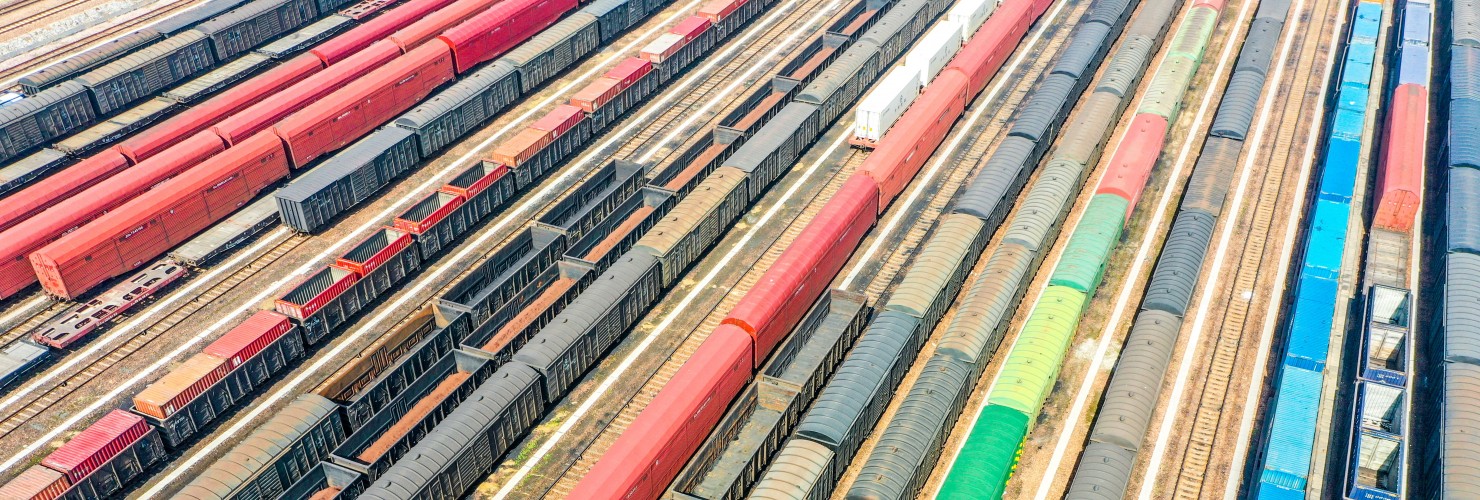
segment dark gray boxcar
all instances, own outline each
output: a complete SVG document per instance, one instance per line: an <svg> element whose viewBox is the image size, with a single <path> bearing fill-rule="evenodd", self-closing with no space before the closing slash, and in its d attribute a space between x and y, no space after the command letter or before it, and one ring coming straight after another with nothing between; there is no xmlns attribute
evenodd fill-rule
<svg viewBox="0 0 1480 500"><path fill-rule="evenodd" d="M568 196L552 207L536 221L563 230L569 239L577 239L583 236L642 186L646 169L645 165L623 160L614 160L601 168L586 180Z"/></svg>
<svg viewBox="0 0 1480 500"><path fill-rule="evenodd" d="M654 64L653 72L659 75L659 85L672 81L685 71L699 58L710 53L719 38L714 29L708 29L684 45L676 52L659 62Z"/></svg>
<svg viewBox="0 0 1480 500"><path fill-rule="evenodd" d="M249 0L207 0L166 18L155 24L153 28L166 35L171 35L190 28L197 24L222 14L244 3Z"/></svg>
<svg viewBox="0 0 1480 500"><path fill-rule="evenodd" d="M264 54L250 53L237 58L181 85L175 87L161 94L162 98L182 103L189 103L198 101L236 82L255 74L272 63L272 59Z"/></svg>
<svg viewBox="0 0 1480 500"><path fill-rule="evenodd" d="M371 482L360 473L329 462L321 462L283 492L278 498L285 500L305 499L324 500L345 500L357 498Z"/></svg>
<svg viewBox="0 0 1480 500"><path fill-rule="evenodd" d="M205 499L230 498L275 498L328 456L330 452L346 435L337 405L325 398L312 394L303 394L270 417L268 421L257 427L228 452L213 463L175 495L180 498Z"/></svg>
<svg viewBox="0 0 1480 500"><path fill-rule="evenodd" d="M788 441L752 491L750 498L761 500L823 500L831 498L836 481L842 472L835 465L834 454L831 449L820 443L805 439L796 438Z"/></svg>
<svg viewBox="0 0 1480 500"><path fill-rule="evenodd" d="M343 15L335 14L330 14L316 22L297 30L290 34L264 45L254 52L276 59L280 59L308 49L322 41L353 25L355 20ZM333 11L320 6L320 14L327 14Z"/></svg>
<svg viewBox="0 0 1480 500"><path fill-rule="evenodd" d="M643 0L595 0L580 10L596 18L602 43L610 42L618 35L641 20L645 16L644 4Z"/></svg>
<svg viewBox="0 0 1480 500"><path fill-rule="evenodd" d="M1158 403L1162 384L1182 326L1182 320L1168 312L1153 310L1143 310L1136 316L1123 352L1107 387L1095 425L1091 430L1091 440L1113 444L1131 450L1138 450L1145 437Z"/></svg>
<svg viewBox="0 0 1480 500"><path fill-rule="evenodd" d="M558 401L610 349L647 310L662 290L661 275L655 258L644 253L632 252L603 273L582 293L515 355L515 360L536 368L542 375L542 385L547 400Z"/></svg>
<svg viewBox="0 0 1480 500"><path fill-rule="evenodd" d="M150 429L146 434L77 482L67 492L65 497L93 499L106 498L122 491L124 486L142 474L155 463L166 459L166 449L158 430Z"/></svg>
<svg viewBox="0 0 1480 500"><path fill-rule="evenodd" d="M164 37L159 31L151 27L131 32L123 36L44 67L20 78L18 82L24 92L28 95L34 95L53 85L66 81L73 76L114 60Z"/></svg>
<svg viewBox="0 0 1480 500"><path fill-rule="evenodd" d="M177 448L208 426L224 413L231 411L242 397L250 393L274 375L280 372L292 361L302 357L304 353L303 339L295 328L238 367L167 418L161 419L142 413L138 413L159 430L166 444L172 448Z"/></svg>
<svg viewBox="0 0 1480 500"><path fill-rule="evenodd" d="M459 80L394 120L396 126L414 131L418 138L422 154L428 156L462 138L469 132L481 126L510 105L521 95L516 67L507 61L499 60Z"/></svg>
<svg viewBox="0 0 1480 500"><path fill-rule="evenodd" d="M607 268L624 254L673 207L674 199L671 192L650 186L644 186L638 191L633 193L583 236L572 244L566 256L589 264L599 271Z"/></svg>
<svg viewBox="0 0 1480 500"><path fill-rule="evenodd" d="M96 115L87 90L82 84L72 81L68 81L16 102L0 107L0 162L16 157L34 148L90 123L95 119Z"/></svg>
<svg viewBox="0 0 1480 500"><path fill-rule="evenodd" d="M467 315L459 312L452 312L445 323L431 332L408 351L402 355L372 382L358 392L343 405L347 428L351 431L359 429L376 413L398 395L439 359L452 350L467 334L471 327Z"/></svg>
<svg viewBox="0 0 1480 500"><path fill-rule="evenodd" d="M577 12L548 28L502 57L518 67L521 90L527 94L593 51L599 46L601 39L596 17L586 12Z"/></svg>
<svg viewBox="0 0 1480 500"><path fill-rule="evenodd" d="M1052 73L1063 74L1079 81L1087 73L1093 78L1093 69L1098 67L1111 44L1106 42L1113 30L1110 26L1098 23L1086 23L1078 26L1072 35L1071 41L1053 67Z"/></svg>
<svg viewBox="0 0 1480 500"><path fill-rule="evenodd" d="M208 36L218 60L225 61L241 53L246 52L282 34L309 23L318 17L318 8L313 0L254 0L244 5L200 24L196 30Z"/></svg>
<svg viewBox="0 0 1480 500"><path fill-rule="evenodd" d="M739 31L747 24L754 19L767 8L774 4L776 0L749 0L742 4L733 12L722 19L711 28L720 39L726 38Z"/></svg>
<svg viewBox="0 0 1480 500"><path fill-rule="evenodd" d="M628 111L637 107L645 101L659 86L659 71L651 70L640 77L629 86L593 112L587 114L587 119L591 124L593 135L605 130L607 126L613 123Z"/></svg>
<svg viewBox="0 0 1480 500"><path fill-rule="evenodd" d="M749 191L754 201L761 193L785 172L791 168L806 149L818 136L820 130L816 106L800 102L793 102L785 107L778 115L746 142L738 151L722 164L749 173Z"/></svg>
<svg viewBox="0 0 1480 500"><path fill-rule="evenodd" d="M368 198L413 167L420 161L414 135L408 130L395 127L385 127L373 133L309 171L278 191L275 196L285 224L301 232L310 233L322 227L329 221Z"/></svg>
<svg viewBox="0 0 1480 500"><path fill-rule="evenodd" d="M975 365L951 356L936 356L931 358L890 422L866 461L858 479L849 490L849 495L871 498L911 498L919 493L938 460L946 437L964 406L970 390L975 385Z"/></svg>
<svg viewBox="0 0 1480 500"><path fill-rule="evenodd" d="M470 397L360 496L365 499L460 498L466 491L486 478L500 459L541 416L546 404L538 385L539 374L529 367L515 363L504 366L496 372Z"/></svg>
<svg viewBox="0 0 1480 500"><path fill-rule="evenodd" d="M1026 105L1020 108L1015 115L1010 135L1022 137L1034 141L1040 141L1046 138L1051 139L1055 134L1057 127L1077 99L1071 99L1071 93L1076 89L1079 78L1061 73L1053 73L1040 80L1033 90Z"/></svg>
<svg viewBox="0 0 1480 500"><path fill-rule="evenodd" d="M400 394L345 440L331 455L335 463L364 474L372 481L386 471L470 395L495 369L495 365L483 358L455 350L446 354Z"/></svg>
<svg viewBox="0 0 1480 500"><path fill-rule="evenodd" d="M531 282L499 307L463 341L463 346L467 351L493 360L496 367L511 360L515 353L525 345L531 337L555 317L598 276L599 272L584 263L563 260L547 268Z"/></svg>
<svg viewBox="0 0 1480 500"><path fill-rule="evenodd" d="M60 151L47 148L12 163L0 169L0 196L21 187L69 162L68 157Z"/></svg>
<svg viewBox="0 0 1480 500"><path fill-rule="evenodd" d="M204 72L215 66L216 62L205 35L195 31L189 31L168 38L80 76L75 80L88 88L98 115L109 115L140 100L155 96L165 88Z"/></svg>
<svg viewBox="0 0 1480 500"><path fill-rule="evenodd" d="M438 299L437 308L438 314L445 315L452 311L469 312L471 324L480 324L487 320L493 310L500 306L553 263L564 253L568 241L563 233L555 229L537 225L521 233L491 255L454 285Z"/></svg>
<svg viewBox="0 0 1480 500"><path fill-rule="evenodd" d="M699 259L749 206L745 184L747 173L731 168L721 168L709 175L636 243L634 250L648 253L658 258L662 269L665 285L670 286L677 282L691 264Z"/></svg>

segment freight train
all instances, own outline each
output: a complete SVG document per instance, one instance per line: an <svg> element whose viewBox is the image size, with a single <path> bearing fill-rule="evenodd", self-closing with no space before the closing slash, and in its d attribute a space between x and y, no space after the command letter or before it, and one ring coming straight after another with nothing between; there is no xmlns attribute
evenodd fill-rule
<svg viewBox="0 0 1480 500"><path fill-rule="evenodd" d="M584 110L561 105L529 129L559 131L556 138L532 146L515 137L495 150L489 160L472 167L444 187L347 252L334 263L294 285L275 301L275 311L261 311L136 395L131 416L144 419L150 429L149 449L181 447L258 387L337 331L345 321L419 269L423 260L443 250L485 220L515 192L538 180L544 172L569 156L592 135ZM559 292L573 295L585 287L609 286L587 279L577 284L574 279L596 269L621 266L617 259L637 238L610 236L619 230L639 234L666 213L667 193L655 188L640 188L643 167L619 161L606 166L576 194L464 281L464 286L447 295L469 305L444 301L435 319L419 322L414 356L436 358L469 335L492 334L486 322L475 322L469 318L497 315L531 336L549 316L529 317L491 309L493 302L510 299L525 283L560 283ZM370 416L385 419L382 411L410 380L390 378L371 388L372 397L341 405L329 402L330 411L289 410L284 417L320 423L309 427L316 445L345 438L344 430L371 424ZM636 83L610 94L591 113L616 118L610 107L635 105L658 85ZM713 2L702 11L728 12L718 20L735 30L767 4L748 5ZM130 473L109 480L121 487L161 455L151 452L150 459L130 462L132 454L103 455L95 461L111 464L116 458ZM212 484L213 489L260 491L291 486L292 482L263 478L238 477L232 485ZM399 456L381 439L352 455L376 463L379 471ZM687 51L685 57L667 57L647 74L676 76L703 52ZM485 364L464 354L442 374L465 381L463 367ZM446 129L427 129L407 134L409 142L448 140ZM663 5L637 5L642 11L607 27L622 31ZM399 376L415 378L431 367L416 363L398 365ZM49 494L75 491L49 483L49 489L26 490L26 498L47 498ZM482 89L453 86L438 97L481 95ZM503 281L497 295L467 295L497 278ZM522 52L516 51L491 67L517 67L507 61ZM26 480L9 485L17 492L36 485ZM437 121L443 117L421 110L408 113ZM626 4L607 0L600 9L629 8ZM716 33L690 43L715 43L721 38ZM536 38L528 44L545 52L550 47ZM395 434L408 443L420 434ZM285 465L273 473L289 473L295 466ZM632 64L622 64L613 71L629 71ZM498 81L470 80L494 87ZM458 108L445 106L440 113L454 113ZM569 248L572 256L554 263ZM450 399L443 403L453 407L461 399ZM479 372L478 383L493 370ZM493 158L513 163L513 167L494 162ZM512 264L519 271L504 275ZM560 63L573 64L579 56Z"/></svg>
<svg viewBox="0 0 1480 500"><path fill-rule="evenodd" d="M1252 496L1271 498L1306 494L1308 484L1314 464L1319 463L1315 449L1327 359L1338 304L1346 303L1339 293L1349 221L1364 144L1363 133L1370 110L1368 99L1372 81L1382 82L1382 75L1374 74L1373 67L1385 5L1379 2L1357 1L1353 7L1352 21L1329 127L1313 200L1309 200L1308 226L1292 279L1280 337L1285 339L1283 352L1276 350L1278 363L1271 376L1273 393L1253 439L1250 475L1259 477L1246 486Z"/></svg>
<svg viewBox="0 0 1480 500"><path fill-rule="evenodd" d="M28 97L0 112L0 163L9 160L153 96L174 85L229 62L260 44L331 14L349 0L255 0L244 3L240 0L209 1L165 20L26 75L18 81Z"/></svg>

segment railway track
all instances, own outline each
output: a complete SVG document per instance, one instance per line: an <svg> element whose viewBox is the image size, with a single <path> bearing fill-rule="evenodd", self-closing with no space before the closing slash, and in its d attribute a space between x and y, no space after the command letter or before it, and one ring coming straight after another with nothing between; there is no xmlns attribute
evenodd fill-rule
<svg viewBox="0 0 1480 500"><path fill-rule="evenodd" d="M30 13L18 19L0 19L4 23L0 25L0 40L8 40L20 34L25 34L21 30L43 27L36 24L47 21L56 14L70 10L75 7L99 1L97 0L66 0L61 2L50 1L40 2L43 7L40 12ZM36 3L19 4L9 9L0 6L0 17L20 10Z"/></svg>
<svg viewBox="0 0 1480 500"><path fill-rule="evenodd" d="M295 235L279 244L248 265L237 270L170 314L139 329L137 333L110 349L83 369L71 375L24 404L12 410L5 410L5 415L0 418L0 438L7 436L19 427L29 422L38 415L63 401L74 392L129 356L143 348L169 330L196 316L204 306L235 289L248 279L259 273L307 240L307 236Z"/></svg>
<svg viewBox="0 0 1480 500"><path fill-rule="evenodd" d="M1298 37L1294 49L1300 52L1290 79L1282 85L1277 129L1261 153L1252 159L1246 157L1242 163L1244 169L1263 167L1253 178L1262 179L1245 198L1252 205L1234 220L1241 230L1235 248L1239 255L1227 266L1232 285L1219 288L1235 291L1201 307L1200 313L1211 307L1220 319L1208 346L1190 345L1186 348L1201 351L1193 380L1200 382L1198 395L1180 407L1165 410L1191 416L1191 421L1178 426L1181 430L1173 441L1179 443L1164 477L1146 477L1141 491L1146 494L1153 483L1168 486L1176 498L1200 498L1212 493L1207 488L1210 482L1215 488L1234 473L1229 471L1231 439L1224 410L1230 407L1236 411L1257 401L1239 401L1240 380L1247 384L1252 367L1248 347L1259 339L1265 310L1279 306L1280 298L1251 292L1276 289L1277 259L1272 259L1281 244L1285 226L1276 224L1303 199L1303 192L1293 192L1300 172L1290 165L1299 163L1308 144L1295 142L1297 137L1310 137L1310 116L1321 116L1323 72L1319 55L1330 51L1329 40L1322 44L1319 37ZM1333 10L1346 4L1335 0L1317 0L1308 17L1312 23L1303 33L1327 33L1338 19ZM1203 286L1218 287L1215 282Z"/></svg>
<svg viewBox="0 0 1480 500"><path fill-rule="evenodd" d="M802 200L772 202L801 208L778 233L756 235L764 241L747 243L755 249L743 262L726 262L720 282L710 286L722 294L682 308L684 314L696 320L682 323L691 326L669 335L676 344L669 353L652 353L665 360L649 372L636 391L610 402L620 409L605 418L593 439L583 443L570 443L568 453L579 457L563 469L547 471L554 482L519 488L512 496L526 498L567 496L579 481L670 380L736 304L774 262L848 178L867 159L867 154L853 149L815 161L822 165L835 165L825 179L793 181L822 187ZM854 274L867 267L860 288L867 288L870 296L877 297L891 286L933 224L979 162L966 159L985 160L985 152L1006 134L1007 119L1028 94L1030 88L1068 38L1063 35L1038 48L1031 64L1017 68L1007 80L1015 83L1009 94L982 100L991 106L976 106L965 131L952 136L957 141L966 140L965 147L943 155L934 165L949 165L944 180L922 172L921 178L929 177L897 205L894 219L875 230L871 240L891 244L881 264L866 255L854 258ZM650 311L646 325L675 307L669 302ZM892 232L905 210L910 212L909 226ZM1073 18L1087 11L1087 4L1080 4L1065 26L1072 26ZM845 118L833 128L845 135L851 133ZM924 201L915 199L928 187L935 187ZM825 135L812 149L822 148L830 136ZM843 138L836 138L828 150L838 147ZM987 108L986 121L976 124ZM772 191L782 191L788 188L777 185ZM814 162L804 157L802 164Z"/></svg>

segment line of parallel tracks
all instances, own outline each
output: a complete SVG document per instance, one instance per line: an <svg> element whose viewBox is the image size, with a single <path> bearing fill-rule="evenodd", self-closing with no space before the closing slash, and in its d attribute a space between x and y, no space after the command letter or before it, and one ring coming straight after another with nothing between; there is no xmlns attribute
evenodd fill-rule
<svg viewBox="0 0 1480 500"><path fill-rule="evenodd" d="M192 318L205 306L236 288L242 283L260 272L307 240L307 236L295 235L275 247L248 265L237 270L223 280L213 285L199 296L187 302L170 314L138 330L136 334L112 348L80 371L72 374L14 410L5 409L6 414L0 421L0 438L4 437L48 409L53 407L115 365L141 349L164 333ZM119 317L116 322L126 321L126 317Z"/></svg>
<svg viewBox="0 0 1480 500"><path fill-rule="evenodd" d="M177 0L167 5L161 6L132 18L120 21L98 32L73 41L54 46L44 52L12 66L0 68L0 81L8 81L23 75L61 59L65 56L101 41L113 38L135 28L141 27L190 6L195 2L188 0ZM1 33L7 33L15 28L2 28ZM88 0L80 0L67 5L69 7ZM29 23L20 23L12 26L29 26ZM56 11L49 8L48 13Z"/></svg>
<svg viewBox="0 0 1480 500"><path fill-rule="evenodd" d="M762 254L747 262L730 262L725 271L731 278L711 287L724 295L699 307L690 306L684 314L703 314L702 319L674 334L682 336L677 346L629 398L615 402L621 408L609 416L595 438L585 443L570 443L579 458L563 470L551 471L559 474L549 486L531 484L519 489L515 496L557 498L568 496L579 481L632 423L739 301L817 214L823 206L867 157L866 153L851 149L841 154L841 159L828 158L823 161L840 166L828 173L828 178L808 182L824 185L804 205L779 234L765 235L773 241L748 243L764 249ZM879 264L865 273L865 287L870 297L879 297L892 285L928 231L967 180L978 160L984 161L988 152L1006 132L1009 117L1028 94L1031 87L1067 39L1068 30L1060 29L1048 44L1037 49L1032 64L1021 67L1011 81L1019 82L1009 92L990 103L994 111L972 129L964 147L953 153L946 179L932 179L932 185L945 187L931 191L918 212L913 214L907 230L898 235L877 234L883 223L870 238L892 238L886 258L877 259ZM638 328L650 326L655 316L667 311L661 302ZM826 135L813 146L813 151L826 147L831 138ZM845 128L852 114L846 114L833 129ZM1087 2L1075 9L1075 17L1087 11ZM690 274L702 274L703 261ZM811 163L805 156L796 169ZM784 191L783 187L775 186L773 192ZM731 273L741 273L737 281Z"/></svg>
<svg viewBox="0 0 1480 500"><path fill-rule="evenodd" d="M1201 379L1198 400L1185 402L1182 407L1166 409L1193 415L1190 424L1181 426L1184 437L1173 442L1183 443L1178 466L1165 470L1176 477L1158 481L1165 485L1174 482L1175 498L1204 498L1207 484L1222 485L1227 479L1232 436L1228 424L1237 420L1223 418L1228 408L1235 418L1244 405L1257 402L1236 400L1243 393L1231 390L1237 374L1247 374L1254 354L1244 348L1259 340L1264 310L1279 306L1279 298L1248 291L1272 289L1278 259L1271 259L1277 253L1284 227L1273 227L1298 200L1291 199L1297 179L1290 175L1301 160L1306 144L1295 139L1309 136L1310 117L1318 116L1322 75L1319 55L1331 50L1322 42L1336 16L1328 14L1337 2L1321 0L1315 3L1306 32L1314 35L1298 38L1293 49L1300 54L1289 84L1283 87L1278 127L1252 168L1264 168L1253 178L1261 180L1244 214L1225 214L1240 225L1238 258L1233 264L1231 291L1220 298L1221 317L1210 350L1194 359L1204 360L1197 377Z"/></svg>

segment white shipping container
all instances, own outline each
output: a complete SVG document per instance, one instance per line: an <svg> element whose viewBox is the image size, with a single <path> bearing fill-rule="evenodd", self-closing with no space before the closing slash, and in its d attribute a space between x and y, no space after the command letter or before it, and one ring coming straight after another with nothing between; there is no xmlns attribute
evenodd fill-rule
<svg viewBox="0 0 1480 500"><path fill-rule="evenodd" d="M950 60L959 50L962 44L961 30L958 24L948 20L938 23L920 39L916 46L905 55L904 66L909 68L917 74L920 85L928 85L934 77Z"/></svg>
<svg viewBox="0 0 1480 500"><path fill-rule="evenodd" d="M947 20L958 23L961 30L963 40L969 40L975 32L985 21L998 5L997 0L960 0L948 11Z"/></svg>
<svg viewBox="0 0 1480 500"><path fill-rule="evenodd" d="M921 86L916 72L904 66L898 66L891 70L872 91L867 94L858 107L854 129L853 143L871 145L881 139L884 134L903 113L920 93Z"/></svg>
<svg viewBox="0 0 1480 500"><path fill-rule="evenodd" d="M655 64L661 63L667 58L678 52L685 43L683 35L674 33L664 33L640 50L641 56L646 59Z"/></svg>

